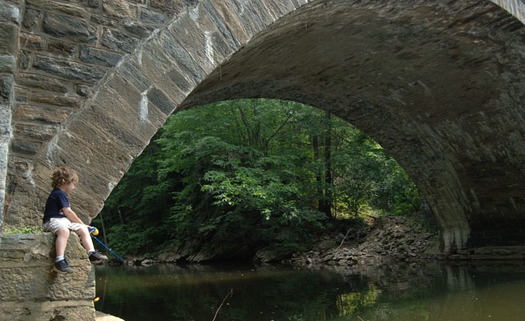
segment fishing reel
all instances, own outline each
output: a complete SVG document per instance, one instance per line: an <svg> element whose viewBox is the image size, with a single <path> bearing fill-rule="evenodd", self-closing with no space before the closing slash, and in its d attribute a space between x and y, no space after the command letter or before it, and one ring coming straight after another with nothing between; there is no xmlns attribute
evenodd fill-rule
<svg viewBox="0 0 525 321"><path fill-rule="evenodd" d="M88 230L91 234L95 236L99 234L99 232L97 228L92 226L90 226L89 225Z"/></svg>

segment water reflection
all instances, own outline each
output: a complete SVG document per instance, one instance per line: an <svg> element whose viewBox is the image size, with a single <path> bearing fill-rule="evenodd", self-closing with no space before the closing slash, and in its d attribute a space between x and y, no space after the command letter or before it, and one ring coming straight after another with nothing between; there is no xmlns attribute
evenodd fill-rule
<svg viewBox="0 0 525 321"><path fill-rule="evenodd" d="M525 296L525 269L524 265L444 266L431 264L423 266L393 266L365 271L342 270L337 268L309 269L297 269L270 266L262 267L236 267L224 266L216 267L196 266L184 267L167 265L146 267L97 267L97 294L102 299L95 305L98 310L118 316L128 321L147 320L223 321L228 320L273 321L350 321L395 320L412 321L486 321L491 320L512 321L523 320Z"/></svg>
<svg viewBox="0 0 525 321"><path fill-rule="evenodd" d="M525 268L522 264L516 265L507 263L499 264L493 262L487 265L461 266L441 266L441 274L435 274L431 281L432 287L423 286L429 292L421 292L417 286L404 291L406 295L397 300L393 297L382 301L371 309L363 312L359 320L388 320L395 321L399 320L458 321L491 321L495 320L508 321L524 320L525 280ZM344 318L340 320L356 320Z"/></svg>

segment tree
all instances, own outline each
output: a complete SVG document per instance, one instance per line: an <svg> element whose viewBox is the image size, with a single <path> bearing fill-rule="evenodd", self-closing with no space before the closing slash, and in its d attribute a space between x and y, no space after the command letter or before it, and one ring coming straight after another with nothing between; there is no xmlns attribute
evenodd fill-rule
<svg viewBox="0 0 525 321"><path fill-rule="evenodd" d="M248 257L261 247L277 245L281 248L297 249L311 241L311 237L336 217L358 217L365 207L380 212L394 211L398 213L410 210L417 193L407 176L379 145L356 129L327 111L321 111L293 102L255 99L220 102L177 113L170 118L143 153L135 162L109 198L101 214L108 229L107 235L118 250L127 253L144 253L171 247L178 251L187 253L203 251L225 257L243 256Z"/></svg>

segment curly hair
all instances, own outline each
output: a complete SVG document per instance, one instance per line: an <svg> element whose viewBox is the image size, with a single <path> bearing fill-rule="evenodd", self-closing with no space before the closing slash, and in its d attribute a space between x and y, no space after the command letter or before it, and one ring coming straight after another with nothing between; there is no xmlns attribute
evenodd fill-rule
<svg viewBox="0 0 525 321"><path fill-rule="evenodd" d="M78 174L73 169L66 167L61 166L53 173L51 178L52 182L51 184L53 188L57 188L62 185L65 184L72 182L78 182L79 178Z"/></svg>

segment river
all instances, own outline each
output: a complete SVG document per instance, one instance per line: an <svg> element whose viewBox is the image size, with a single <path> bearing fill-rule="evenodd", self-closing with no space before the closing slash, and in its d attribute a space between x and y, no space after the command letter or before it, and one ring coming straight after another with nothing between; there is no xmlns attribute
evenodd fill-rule
<svg viewBox="0 0 525 321"><path fill-rule="evenodd" d="M192 265L188 266L156 265L146 267L116 266L96 267L96 294L100 300L94 304L97 310L120 317L127 321L153 320L158 321L329 321L372 321L381 320L398 321L525 321L525 264L493 262L485 265L456 266L435 264L396 266L357 272L350 269L324 268L294 268L278 266L265 266L259 267L234 265L208 266Z"/></svg>

